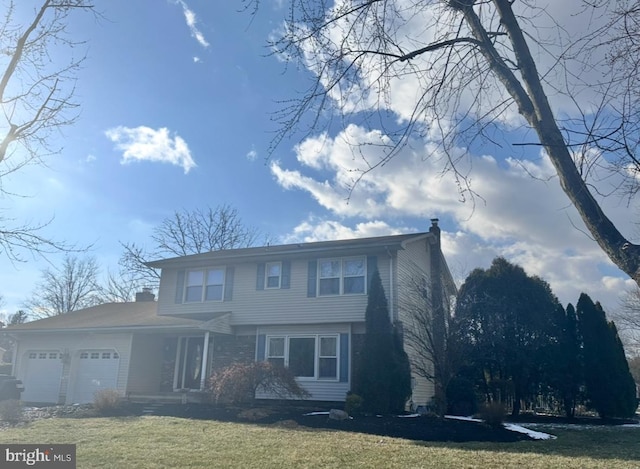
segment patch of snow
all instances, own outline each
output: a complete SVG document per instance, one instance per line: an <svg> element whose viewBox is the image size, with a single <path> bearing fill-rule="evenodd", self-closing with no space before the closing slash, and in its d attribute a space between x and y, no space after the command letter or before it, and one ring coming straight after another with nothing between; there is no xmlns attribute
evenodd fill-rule
<svg viewBox="0 0 640 469"><path fill-rule="evenodd" d="M508 423L503 426L508 430L516 432L523 433L527 435L533 439L538 440L556 439L556 436L541 432L534 431L518 425Z"/></svg>
<svg viewBox="0 0 640 469"><path fill-rule="evenodd" d="M444 417L448 419L460 420L476 422L482 422L482 420L471 417L458 416L450 415L445 415Z"/></svg>
<svg viewBox="0 0 640 469"><path fill-rule="evenodd" d="M325 415L329 416L329 412L328 411L324 412L323 411L319 411L317 412L312 412L303 414L304 416L308 416Z"/></svg>
<svg viewBox="0 0 640 469"><path fill-rule="evenodd" d="M526 428L519 425L511 424L504 424L504 427L508 430L526 434L533 439L540 440L552 439L556 439L556 436L541 432L534 431ZM445 415L445 418L459 420L477 422L482 422L482 420L470 417L457 416L449 415Z"/></svg>
<svg viewBox="0 0 640 469"><path fill-rule="evenodd" d="M417 413L413 413L415 414L409 414L399 415L396 417L403 418L411 418L420 417L421 415Z"/></svg>

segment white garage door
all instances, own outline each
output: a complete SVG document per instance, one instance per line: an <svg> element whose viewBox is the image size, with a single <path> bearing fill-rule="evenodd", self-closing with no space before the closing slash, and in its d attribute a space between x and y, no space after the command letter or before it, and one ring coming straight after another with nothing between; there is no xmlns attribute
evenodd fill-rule
<svg viewBox="0 0 640 469"><path fill-rule="evenodd" d="M36 403L56 403L58 402L63 364L60 355L59 351L53 351L31 350L25 354L24 361L25 371L23 375L23 382L25 389L21 396L22 401Z"/></svg>
<svg viewBox="0 0 640 469"><path fill-rule="evenodd" d="M71 402L76 403L89 403L93 402L95 392L102 389L115 389L117 386L117 378L119 366L119 354L114 350L83 350L80 354L75 373L73 392L71 396Z"/></svg>

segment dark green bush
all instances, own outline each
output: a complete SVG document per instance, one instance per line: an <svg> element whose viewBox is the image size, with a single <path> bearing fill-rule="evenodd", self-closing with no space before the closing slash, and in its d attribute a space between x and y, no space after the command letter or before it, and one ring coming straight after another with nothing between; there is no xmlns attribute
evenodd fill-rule
<svg viewBox="0 0 640 469"><path fill-rule="evenodd" d="M473 384L469 379L462 377L454 377L449 383L446 390L447 400L447 413L451 415L467 416L475 414L478 409L477 398Z"/></svg>
<svg viewBox="0 0 640 469"><path fill-rule="evenodd" d="M361 415L364 401L360 395L352 393L348 393L346 398L345 405L345 410L348 414L352 416L356 416Z"/></svg>

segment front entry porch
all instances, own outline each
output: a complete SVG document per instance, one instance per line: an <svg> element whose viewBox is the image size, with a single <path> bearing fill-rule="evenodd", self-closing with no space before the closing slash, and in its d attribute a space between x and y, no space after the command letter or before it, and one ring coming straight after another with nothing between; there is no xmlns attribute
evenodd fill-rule
<svg viewBox="0 0 640 469"><path fill-rule="evenodd" d="M132 402L155 402L178 403L206 402L208 398L208 381L213 372L237 361L253 361L255 357L255 335L239 336L209 331L185 331L180 334L136 334L133 338L129 378L125 397Z"/></svg>

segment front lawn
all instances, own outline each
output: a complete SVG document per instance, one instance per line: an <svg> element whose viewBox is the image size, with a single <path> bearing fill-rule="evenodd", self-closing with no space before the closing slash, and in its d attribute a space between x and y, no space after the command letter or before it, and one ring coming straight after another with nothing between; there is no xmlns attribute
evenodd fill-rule
<svg viewBox="0 0 640 469"><path fill-rule="evenodd" d="M304 467L354 467L415 468L419 467L486 468L522 467L531 468L624 468L640 466L640 427L617 427L535 428L558 436L555 440L496 443L475 442L471 443L423 442L374 435L304 427L288 421L272 424L248 424L170 417L144 416L140 417L72 419L68 418L42 419L23 427L11 428L0 432L0 440L4 443L75 443L77 447L78 468L162 468L257 467L261 468Z"/></svg>

